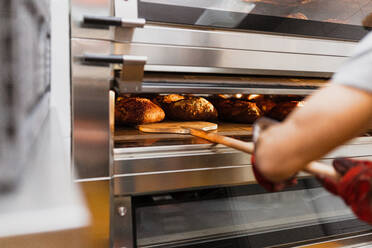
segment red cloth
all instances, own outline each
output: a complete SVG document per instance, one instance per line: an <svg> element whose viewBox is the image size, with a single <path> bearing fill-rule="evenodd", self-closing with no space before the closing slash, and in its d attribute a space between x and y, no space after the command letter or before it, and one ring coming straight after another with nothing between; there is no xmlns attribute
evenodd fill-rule
<svg viewBox="0 0 372 248"><path fill-rule="evenodd" d="M372 225L372 207L371 200L372 178L372 161L357 160L341 158L333 160L333 166L342 177L338 182L333 181L332 179L319 177L318 178L326 189L332 193L341 197L342 197L346 204L350 206L354 213L362 220Z"/></svg>
<svg viewBox="0 0 372 248"><path fill-rule="evenodd" d="M272 182L264 177L260 171L259 170L255 160L255 156L253 154L251 158L252 168L253 172L257 182L264 188L268 191L271 192L275 192L283 190L284 188L288 186L292 186L297 184L297 180L295 176L283 182L277 183Z"/></svg>

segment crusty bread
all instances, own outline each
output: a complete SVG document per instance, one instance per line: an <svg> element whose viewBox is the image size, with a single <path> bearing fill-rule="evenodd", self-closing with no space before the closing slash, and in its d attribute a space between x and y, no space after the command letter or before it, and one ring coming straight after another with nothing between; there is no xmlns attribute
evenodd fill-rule
<svg viewBox="0 0 372 248"><path fill-rule="evenodd" d="M262 114L264 115L269 112L275 107L277 103L272 98L263 96L261 97L262 96L258 97L253 100L256 104L259 109L260 109Z"/></svg>
<svg viewBox="0 0 372 248"><path fill-rule="evenodd" d="M217 109L219 116L219 120L225 121L243 123L251 124L260 117L261 113L260 109L256 105L255 103L243 100L233 99L216 99L213 103Z"/></svg>
<svg viewBox="0 0 372 248"><path fill-rule="evenodd" d="M201 121L216 120L218 115L215 107L209 101L204 98L200 97L193 97L189 96L183 99L176 101L170 103L166 109L167 118L174 120L187 121Z"/></svg>
<svg viewBox="0 0 372 248"><path fill-rule="evenodd" d="M268 117L281 121L285 119L297 106L299 102L297 101L288 101L286 102L280 102L275 105L269 112L264 115Z"/></svg>
<svg viewBox="0 0 372 248"><path fill-rule="evenodd" d="M164 111L158 106L152 102L148 99L136 97L132 97L126 98L119 97L116 102L115 111L115 122L118 124L135 125L142 124L159 122L163 120L165 116Z"/></svg>
<svg viewBox="0 0 372 248"><path fill-rule="evenodd" d="M167 112L169 105L174 102L184 99L185 99L185 97L181 95L177 94L170 94L168 95L159 95L152 99L153 102L162 108L163 108L164 111Z"/></svg>

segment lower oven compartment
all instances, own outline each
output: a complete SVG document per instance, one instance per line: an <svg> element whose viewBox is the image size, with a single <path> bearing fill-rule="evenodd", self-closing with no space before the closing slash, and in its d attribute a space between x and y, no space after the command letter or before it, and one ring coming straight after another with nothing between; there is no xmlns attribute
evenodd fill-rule
<svg viewBox="0 0 372 248"><path fill-rule="evenodd" d="M370 226L357 220L351 212L340 199L328 193L313 179L302 179L297 186L290 188L283 192L273 193L264 192L258 185L251 185L189 191L134 197L133 202L135 217L135 230L138 247L244 247L249 248L288 245L294 246L300 244L313 243L337 237L342 237L370 231Z"/></svg>

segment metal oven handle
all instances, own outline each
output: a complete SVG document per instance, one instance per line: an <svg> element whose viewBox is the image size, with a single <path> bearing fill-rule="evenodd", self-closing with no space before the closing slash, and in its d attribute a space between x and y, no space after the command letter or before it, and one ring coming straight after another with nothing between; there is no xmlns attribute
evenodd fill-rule
<svg viewBox="0 0 372 248"><path fill-rule="evenodd" d="M146 64L147 60L147 57L145 56L124 55L111 55L91 54L85 54L80 58L83 63L102 63L113 64L134 65L142 65Z"/></svg>
<svg viewBox="0 0 372 248"><path fill-rule="evenodd" d="M143 78L144 72L144 67L147 61L147 56L122 55L109 55L89 54L85 54L80 58L82 63L89 65L90 64L122 64L122 70L120 74L120 78L117 79L117 86L120 91L131 92L136 92L141 91L142 87Z"/></svg>
<svg viewBox="0 0 372 248"><path fill-rule="evenodd" d="M108 16L109 17L103 16L84 16L83 19L83 24L89 25L108 26L116 26L129 28L133 28L137 27L142 28L146 24L146 20L142 18L131 19L127 18L114 17Z"/></svg>

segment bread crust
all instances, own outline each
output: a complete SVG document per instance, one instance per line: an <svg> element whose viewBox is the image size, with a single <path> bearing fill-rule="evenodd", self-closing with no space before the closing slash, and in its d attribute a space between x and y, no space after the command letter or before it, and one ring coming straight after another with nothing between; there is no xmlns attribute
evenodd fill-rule
<svg viewBox="0 0 372 248"><path fill-rule="evenodd" d="M216 99L214 103L216 107L219 114L219 120L225 121L243 123L251 124L261 116L261 112L255 103L243 100L233 99Z"/></svg>
<svg viewBox="0 0 372 248"><path fill-rule="evenodd" d="M170 94L168 95L159 95L152 99L152 101L163 109L166 113L167 115L168 109L171 103L181 100L185 99L185 97L181 95L177 94Z"/></svg>
<svg viewBox="0 0 372 248"><path fill-rule="evenodd" d="M283 121L298 105L299 102L297 101L289 101L287 102L280 102L276 104L274 108L273 108L267 113L264 115L270 118L275 119L279 121Z"/></svg>
<svg viewBox="0 0 372 248"><path fill-rule="evenodd" d="M187 97L187 98L172 102L168 105L167 110L167 118L174 120L187 121L208 121L208 120L212 121L217 119L218 115L216 108L209 101L202 97L191 97Z"/></svg>
<svg viewBox="0 0 372 248"><path fill-rule="evenodd" d="M132 97L126 98L119 97L116 102L115 109L115 121L117 124L132 125L160 122L165 118L165 114L163 110L158 106L152 102L148 99L136 97Z"/></svg>

